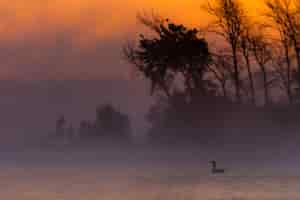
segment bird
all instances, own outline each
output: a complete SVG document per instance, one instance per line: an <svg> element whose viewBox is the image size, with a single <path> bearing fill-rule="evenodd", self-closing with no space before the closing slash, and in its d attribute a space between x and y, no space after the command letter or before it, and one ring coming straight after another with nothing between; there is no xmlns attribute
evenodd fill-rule
<svg viewBox="0 0 300 200"><path fill-rule="evenodd" d="M212 171L210 171L214 174L224 174L225 172L225 170L223 169L218 169L216 166L216 161L210 161L210 162L212 165Z"/></svg>

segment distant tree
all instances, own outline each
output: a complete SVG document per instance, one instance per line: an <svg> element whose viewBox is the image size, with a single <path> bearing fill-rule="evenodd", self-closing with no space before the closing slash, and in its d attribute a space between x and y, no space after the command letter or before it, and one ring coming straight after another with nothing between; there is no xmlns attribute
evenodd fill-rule
<svg viewBox="0 0 300 200"><path fill-rule="evenodd" d="M155 34L153 38L148 38L144 35L140 35L138 48L133 45L129 45L124 48L124 55L129 62L135 65L138 71L141 72L146 79L150 80L152 87L151 89L152 93L159 91L163 91L166 96L171 97L175 86L175 80L179 77L183 77L183 84L188 92L192 93L195 88L201 89L203 95L211 85L209 84L209 80L205 80L205 74L208 70L208 65L211 60L206 40L200 35L200 31L196 29L190 29L180 24L179 25L172 23L168 20L159 20L155 18L152 20L146 17L140 17L139 18L142 24L143 24L150 28Z"/></svg>
<svg viewBox="0 0 300 200"><path fill-rule="evenodd" d="M74 129L72 125L70 125L67 130L66 132L66 136L68 140L72 140L74 137Z"/></svg>
<svg viewBox="0 0 300 200"><path fill-rule="evenodd" d="M59 137L63 137L65 133L65 130L66 122L65 118L62 114L56 121L56 135Z"/></svg>
<svg viewBox="0 0 300 200"><path fill-rule="evenodd" d="M88 138L92 136L93 136L93 135L95 131L93 125L90 121L84 120L83 120L80 122L79 133L80 138Z"/></svg>
<svg viewBox="0 0 300 200"><path fill-rule="evenodd" d="M102 137L107 138L118 140L122 139L124 140L128 140L130 136L131 128L129 117L127 115L123 114L115 109L112 105L108 104L107 105L103 105L98 107L96 113L96 120L95 124L96 132L97 135Z"/></svg>

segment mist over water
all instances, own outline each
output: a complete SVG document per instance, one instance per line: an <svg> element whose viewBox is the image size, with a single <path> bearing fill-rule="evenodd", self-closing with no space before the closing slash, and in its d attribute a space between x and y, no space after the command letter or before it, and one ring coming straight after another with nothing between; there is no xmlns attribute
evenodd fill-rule
<svg viewBox="0 0 300 200"><path fill-rule="evenodd" d="M11 102L11 97L20 91L26 91L26 96L17 96L22 103L17 106L5 104L2 116L4 128L0 129L4 136L1 142L0 150L0 197L6 199L26 199L61 200L78 199L86 200L90 199L127 200L154 200L185 199L192 200L205 199L210 200L255 199L300 199L298 192L300 188L300 160L298 156L298 138L290 138L281 143L272 142L272 146L259 146L245 139L249 144L239 144L234 141L223 146L209 145L205 147L199 146L166 147L149 146L141 144L134 146L102 144L98 141L93 143L84 143L64 145L45 145L47 138L35 136L46 136L54 127L57 111L69 104L68 100L58 98L56 88L52 95L37 92L34 96L30 85L29 89L22 88L5 95L2 90L3 102ZM67 87L75 88L71 107L66 107L67 117L76 122L80 119L93 114L97 102L101 102L102 96L81 103L83 97L92 96L93 91L87 94L82 92L94 85L96 91L96 85L89 82L79 90L74 82ZM218 167L226 169L225 175L211 175L211 166L207 163L212 159L217 160ZM136 108L136 102L128 100L119 104L133 113L142 113L143 108ZM9 128L17 126L16 124L20 125L17 132L26 130L26 134L18 134L18 144L13 136L12 144L5 141L17 131ZM41 126L41 132L23 128L19 122ZM43 109L48 103L48 96L54 96L53 107ZM83 111L82 105L90 105L89 112ZM35 118L27 118L27 113L34 114ZM142 114L137 115L131 114L137 119L141 119ZM42 91L50 86L41 84ZM43 116L50 110L50 116ZM6 115L12 111L15 115ZM33 105L40 109L32 109ZM16 119L12 117L20 116Z"/></svg>
<svg viewBox="0 0 300 200"><path fill-rule="evenodd" d="M295 157L289 159L284 156L279 156L275 159L266 154L258 156L246 154L243 160L228 152L218 152L211 150L204 150L200 148L171 149L163 148L114 146L106 147L80 147L56 147L52 149L46 148L41 149L35 148L27 149L23 152L13 151L0 153L0 193L2 198L9 199L44 199L48 200L69 199L95 199L128 200L143 199L148 200L167 199L188 199L192 200L205 199L251 199L273 199L300 199L300 179L299 164ZM210 166L208 161L212 159L218 160L218 167L226 169L225 175L214 175L210 173Z"/></svg>

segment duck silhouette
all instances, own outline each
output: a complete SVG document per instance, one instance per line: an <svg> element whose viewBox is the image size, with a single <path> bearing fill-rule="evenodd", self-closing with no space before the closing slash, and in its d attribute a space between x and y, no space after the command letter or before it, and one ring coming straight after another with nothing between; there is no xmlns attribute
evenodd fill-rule
<svg viewBox="0 0 300 200"><path fill-rule="evenodd" d="M216 160L215 162L214 160L209 162L212 164L212 168L211 172L214 174L224 174L225 172L225 170L223 169L218 169L216 165Z"/></svg>

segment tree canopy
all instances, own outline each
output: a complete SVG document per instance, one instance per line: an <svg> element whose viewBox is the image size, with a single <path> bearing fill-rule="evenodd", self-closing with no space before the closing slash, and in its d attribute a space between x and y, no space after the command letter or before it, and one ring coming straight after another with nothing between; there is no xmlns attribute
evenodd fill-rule
<svg viewBox="0 0 300 200"><path fill-rule="evenodd" d="M208 70L208 66L211 60L211 58L206 40L201 36L200 31L194 28L190 29L181 24L174 24L167 19L161 21L159 25L154 30L156 36L149 38L143 35L140 35L138 46L127 46L124 51L127 59L137 67L138 71L142 73L147 79L151 81L152 89L151 88L152 94L158 90L162 90L167 96L171 96L172 91L174 88L174 82L178 76L183 77L183 84L190 93L194 88L201 89L204 94L207 86L207 80L205 80L205 74Z"/></svg>

